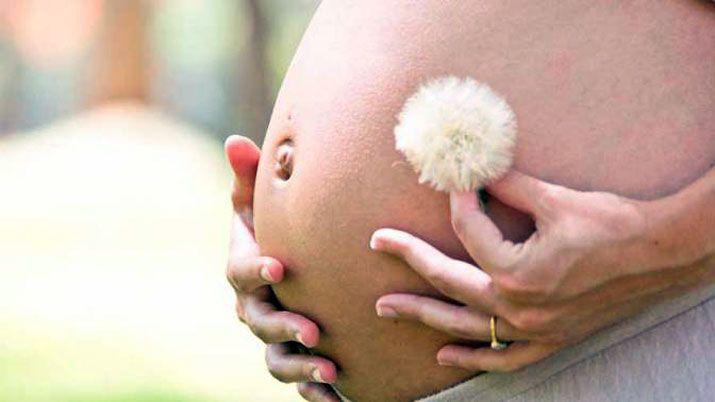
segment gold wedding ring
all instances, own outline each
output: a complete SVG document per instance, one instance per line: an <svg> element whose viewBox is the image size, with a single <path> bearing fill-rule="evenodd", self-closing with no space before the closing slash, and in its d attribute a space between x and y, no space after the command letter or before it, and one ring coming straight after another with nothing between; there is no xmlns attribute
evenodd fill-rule
<svg viewBox="0 0 715 402"><path fill-rule="evenodd" d="M507 344L498 340L496 332L496 326L497 316L491 316L490 321L491 349L496 350L501 350L507 347Z"/></svg>

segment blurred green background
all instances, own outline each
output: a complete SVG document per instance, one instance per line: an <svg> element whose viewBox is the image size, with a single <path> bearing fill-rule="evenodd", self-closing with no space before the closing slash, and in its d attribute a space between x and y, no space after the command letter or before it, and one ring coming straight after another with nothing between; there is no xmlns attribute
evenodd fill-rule
<svg viewBox="0 0 715 402"><path fill-rule="evenodd" d="M230 133L248 134L260 143L280 81L319 0L0 0L0 401L280 401L299 400L293 386L278 384L265 370L262 344L236 321L233 296L224 276L231 212L229 198L231 176L222 154L222 140Z"/></svg>

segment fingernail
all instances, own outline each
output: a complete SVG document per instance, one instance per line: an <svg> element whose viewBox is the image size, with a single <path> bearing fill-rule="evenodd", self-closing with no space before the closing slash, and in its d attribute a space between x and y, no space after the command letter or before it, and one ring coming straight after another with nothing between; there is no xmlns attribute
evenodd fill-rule
<svg viewBox="0 0 715 402"><path fill-rule="evenodd" d="M396 310L392 307L384 306L377 305L376 308L377 315L380 317L387 318L397 318L398 314Z"/></svg>
<svg viewBox="0 0 715 402"><path fill-rule="evenodd" d="M437 361L440 366L450 367L454 365L453 362L443 356L439 354L437 356Z"/></svg>
<svg viewBox="0 0 715 402"><path fill-rule="evenodd" d="M322 378L320 371L318 368L314 368L311 375L312 379L316 382L321 383L325 383L325 382Z"/></svg>
<svg viewBox="0 0 715 402"><path fill-rule="evenodd" d="M269 282L275 282L275 280L271 275L270 271L267 265L261 268L260 273L261 278Z"/></svg>
<svg viewBox="0 0 715 402"><path fill-rule="evenodd" d="M307 347L307 346L300 332L297 332L295 335L295 339L300 343Z"/></svg>
<svg viewBox="0 0 715 402"><path fill-rule="evenodd" d="M377 240L374 234L371 237L369 244L370 249L375 250L376 250L377 246Z"/></svg>

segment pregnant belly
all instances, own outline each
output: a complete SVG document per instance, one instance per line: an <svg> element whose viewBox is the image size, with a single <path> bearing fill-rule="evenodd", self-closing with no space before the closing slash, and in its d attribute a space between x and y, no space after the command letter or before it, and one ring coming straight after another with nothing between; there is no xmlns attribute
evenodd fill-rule
<svg viewBox="0 0 715 402"><path fill-rule="evenodd" d="M637 198L650 198L671 193L699 176L715 162L715 16L712 8L698 2L675 1L655 7L649 2L630 2L626 5L583 1L418 1L323 1L302 42L281 89L264 145L255 194L255 228L262 252L280 259L288 268L287 280L274 288L282 305L316 320L324 333L315 352L332 357L341 368L337 387L350 398L361 401L405 400L430 393L469 377L470 373L437 366L435 356L442 344L456 341L422 326L377 318L373 306L379 296L396 291L438 295L399 260L369 251L368 242L374 229L391 226L417 234L454 258L469 259L450 228L447 197L418 184L415 175L394 148L392 133L395 117L406 97L424 80L442 74L469 75L486 82L506 97L520 118L516 168L537 177L584 190L606 190ZM529 218L494 201L489 212L507 236L517 241L531 234L532 226ZM295 152L291 177L275 173L279 145L290 144Z"/></svg>

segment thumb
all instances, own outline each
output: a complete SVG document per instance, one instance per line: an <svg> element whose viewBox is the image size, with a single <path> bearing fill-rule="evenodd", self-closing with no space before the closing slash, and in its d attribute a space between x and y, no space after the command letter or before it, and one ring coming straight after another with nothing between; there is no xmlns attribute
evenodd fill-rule
<svg viewBox="0 0 715 402"><path fill-rule="evenodd" d="M225 150L226 156L233 171L235 176L234 186L232 196L234 210L239 213L252 206L254 188L257 169L260 156L260 149L248 138L236 135L232 135L227 138L225 144Z"/></svg>
<svg viewBox="0 0 715 402"><path fill-rule="evenodd" d="M509 260L512 244L505 241L501 232L491 219L481 210L476 194L476 192L450 192L450 209L452 225L457 236L473 260L485 271L489 273L499 270L501 266Z"/></svg>
<svg viewBox="0 0 715 402"><path fill-rule="evenodd" d="M538 220L549 211L559 207L565 196L567 191L564 187L545 182L514 170L510 170L503 178L487 187L489 194L495 197L505 204L516 209L531 215L534 220Z"/></svg>

